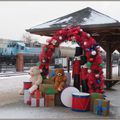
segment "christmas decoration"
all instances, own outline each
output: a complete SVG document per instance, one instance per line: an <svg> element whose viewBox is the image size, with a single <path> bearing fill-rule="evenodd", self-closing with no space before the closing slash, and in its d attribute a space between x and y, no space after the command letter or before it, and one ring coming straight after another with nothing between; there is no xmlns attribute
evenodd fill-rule
<svg viewBox="0 0 120 120"><path fill-rule="evenodd" d="M76 47L75 56L75 58L73 64L72 76L74 79L74 87L78 89L79 91L80 89L80 66L81 64L80 55L84 54L83 53L83 49L80 47Z"/></svg>
<svg viewBox="0 0 120 120"><path fill-rule="evenodd" d="M109 100L97 99L94 101L94 108L93 112L97 114L97 115L108 116L109 114L110 105L110 101Z"/></svg>
<svg viewBox="0 0 120 120"><path fill-rule="evenodd" d="M91 98L90 103L90 110L93 111L94 107L94 103L95 99L104 99L104 95L100 93L91 93L90 96L90 100Z"/></svg>
<svg viewBox="0 0 120 120"><path fill-rule="evenodd" d="M37 61L36 66L40 66L40 62L38 62Z"/></svg>
<svg viewBox="0 0 120 120"><path fill-rule="evenodd" d="M44 77L48 75L48 70L51 59L52 56L55 50L55 48L59 46L62 42L69 41L74 41L80 45L80 46L84 51L84 53L87 58L87 66L89 70L88 71L88 81L89 91L90 93L93 92L103 93L104 82L104 78L102 70L103 65L102 60L102 58L100 54L100 48L99 46L91 35L83 31L78 25L78 27L74 27L68 26L70 27L64 28L58 31L54 34L52 38L47 41L48 44L43 47L42 51L39 56L40 61L40 65L39 68L42 69L42 73L41 73ZM99 74L99 78L94 76L97 74ZM96 73L94 67L95 69L96 67L98 72Z"/></svg>
<svg viewBox="0 0 120 120"><path fill-rule="evenodd" d="M87 59L86 56L81 56L81 64L82 62L80 72L80 78L82 86L82 92L84 92L88 93L89 90L88 85L88 77L87 79L88 69L86 63L87 63Z"/></svg>
<svg viewBox="0 0 120 120"><path fill-rule="evenodd" d="M49 87L45 90L45 94L50 95L51 94L55 94L56 92L55 88L54 90L53 87L49 86L51 87Z"/></svg>
<svg viewBox="0 0 120 120"><path fill-rule="evenodd" d="M45 94L44 98L45 100L45 107L51 107L55 106L55 95L54 94L50 95Z"/></svg>
<svg viewBox="0 0 120 120"><path fill-rule="evenodd" d="M31 75L30 81L32 82L32 86L29 88L29 92L32 93L36 90L37 90L37 89L42 82L43 79L40 73L39 67L37 66L33 66L35 67L31 67L30 70L30 77Z"/></svg>
<svg viewBox="0 0 120 120"><path fill-rule="evenodd" d="M53 82L54 80L54 84L56 91L62 91L64 89L67 79L67 78L64 74L64 70L62 69L56 69L55 71L56 75L53 77L52 78Z"/></svg>

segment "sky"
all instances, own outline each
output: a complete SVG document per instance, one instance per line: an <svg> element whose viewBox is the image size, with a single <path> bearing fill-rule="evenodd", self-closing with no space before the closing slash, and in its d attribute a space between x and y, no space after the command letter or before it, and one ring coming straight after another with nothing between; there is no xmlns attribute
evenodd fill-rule
<svg viewBox="0 0 120 120"><path fill-rule="evenodd" d="M3 2L5 1L0 1L0 38L9 39L19 40L22 39L23 34L26 34L25 29L28 29L34 26L48 21L54 19L71 13L82 9L88 7L90 7L113 18L119 21L120 21L120 17L119 13L120 9L120 2L118 1L12 1L8 2L10 1Z"/></svg>

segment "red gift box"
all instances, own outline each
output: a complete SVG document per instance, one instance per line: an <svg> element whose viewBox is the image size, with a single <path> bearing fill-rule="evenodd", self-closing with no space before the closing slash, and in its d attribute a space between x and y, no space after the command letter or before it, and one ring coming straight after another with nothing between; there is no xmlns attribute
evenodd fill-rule
<svg viewBox="0 0 120 120"><path fill-rule="evenodd" d="M50 107L55 106L55 101L54 103L55 95L54 94L50 95L45 94L44 96L45 100L45 107Z"/></svg>
<svg viewBox="0 0 120 120"><path fill-rule="evenodd" d="M31 88L32 86L32 82L24 82L24 90L27 89Z"/></svg>
<svg viewBox="0 0 120 120"><path fill-rule="evenodd" d="M34 94L31 94L31 95L28 100L27 103L29 105L33 104L32 103L32 98L36 99L36 104L39 108L39 103L41 103L37 101L40 101L41 93L39 90L35 90ZM34 101L34 100L33 99L33 101Z"/></svg>

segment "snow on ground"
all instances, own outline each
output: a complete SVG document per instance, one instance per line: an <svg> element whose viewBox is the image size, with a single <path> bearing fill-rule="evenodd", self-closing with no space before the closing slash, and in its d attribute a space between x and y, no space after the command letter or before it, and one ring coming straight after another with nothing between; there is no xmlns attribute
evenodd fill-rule
<svg viewBox="0 0 120 120"><path fill-rule="evenodd" d="M23 101L23 96L19 95L18 93L20 89L21 89L23 85L23 81L25 81L29 80L30 76L28 75L20 75L20 76L2 77L0 77L0 118L10 118L12 119L19 118L23 119L22 118L41 119L56 119L61 118L67 120L67 119L71 120L76 118L77 119L101 119L103 120L103 117L94 115L93 113L89 112L85 113L75 112L71 111L71 109L63 107L59 107L45 108L46 107L40 108L31 107L29 106L24 104ZM115 86L114 86L112 90L105 90L105 94L110 101L112 105L117 106L114 108L117 108L117 112L114 114L118 114L114 117L120 117L120 101L119 103L120 97L120 84L119 84ZM118 70L117 69L115 66L113 69L114 72ZM114 118L111 115L110 118Z"/></svg>
<svg viewBox="0 0 120 120"><path fill-rule="evenodd" d="M18 101L21 96L20 97L18 93L19 91L22 87L23 85L23 81L28 80L30 76L28 75L22 75L20 76L5 77L1 77L0 80L0 106L11 103L15 103L13 102Z"/></svg>

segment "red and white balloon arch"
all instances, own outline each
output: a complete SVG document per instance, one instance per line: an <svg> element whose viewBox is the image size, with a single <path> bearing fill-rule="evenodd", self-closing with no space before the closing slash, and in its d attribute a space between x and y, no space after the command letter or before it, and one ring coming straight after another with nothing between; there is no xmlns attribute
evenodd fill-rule
<svg viewBox="0 0 120 120"><path fill-rule="evenodd" d="M100 53L100 46L99 46L91 35L85 32L79 27L69 27L62 29L56 32L51 39L47 41L48 44L43 46L42 50L39 56L40 64L40 66L39 67L41 72L46 76L48 73L49 66L51 59L52 56L54 52L56 47L60 47L59 46L62 42L69 41L74 41L79 44L81 48L82 47L87 58L88 73L88 77L89 91L90 93L94 92L103 93L104 91L104 80L102 68L103 67L101 54Z"/></svg>

